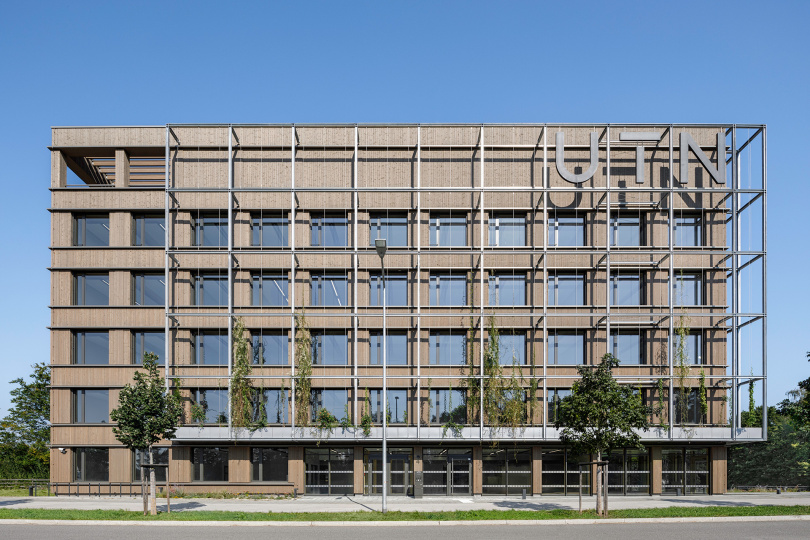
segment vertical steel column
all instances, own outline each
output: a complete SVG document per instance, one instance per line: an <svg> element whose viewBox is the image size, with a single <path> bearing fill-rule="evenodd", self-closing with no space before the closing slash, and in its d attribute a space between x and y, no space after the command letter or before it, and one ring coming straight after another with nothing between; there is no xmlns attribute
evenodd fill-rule
<svg viewBox="0 0 810 540"><path fill-rule="evenodd" d="M292 438L295 439L295 417L296 413L295 396L295 371L296 367L295 360L296 338L295 303L296 295L296 261L295 257L296 237L296 207L295 176L296 142L296 132L295 123L291 127L291 177L289 233L291 251L290 258L290 288L289 292L290 308L290 323L291 331L288 343L291 370L290 389L290 421Z"/></svg>
<svg viewBox="0 0 810 540"><path fill-rule="evenodd" d="M667 421L669 426L668 435L671 441L674 437L674 412L673 359L674 346L673 339L675 330L674 319L674 216L675 195L673 166L674 168L674 133L673 124L669 125L669 190L668 213L668 290L667 294L668 318L667 358L669 379ZM663 406L663 396L658 397Z"/></svg>
<svg viewBox="0 0 810 540"><path fill-rule="evenodd" d="M606 217L605 221L606 227L605 235L606 241L606 284L608 284L606 292L606 352L612 354L613 346L611 331L611 292L613 285L611 270L611 203L610 164L610 123L605 127L606 145L606 192L605 196L606 204ZM598 161L598 145L597 147L597 163Z"/></svg>
<svg viewBox="0 0 810 540"><path fill-rule="evenodd" d="M387 492L389 487L388 476L387 431L388 417L387 388L387 324L386 277L386 273L384 263L384 253L381 257L382 281L383 311L382 348L382 366L383 370L382 381L382 513L387 513ZM407 486L407 476L405 482ZM373 478L371 482L373 486Z"/></svg>
<svg viewBox="0 0 810 540"><path fill-rule="evenodd" d="M763 315L762 324L762 373L763 377L762 384L762 390L763 394L762 401L762 439L767 441L768 423L767 390L767 263L767 154L766 126L762 126L761 132L762 142L762 234L762 311Z"/></svg>
<svg viewBox="0 0 810 540"><path fill-rule="evenodd" d="M548 207L549 185L547 155L547 135L548 127L545 123L543 126L543 163L542 178L543 186L542 190L543 204L543 236L542 240L543 244L543 278L542 282L545 290L542 291L543 301L543 332L542 337L543 343L542 347L543 351L543 403L542 436L544 440L548 438L547 432L548 410L547 365L548 367L548 328L547 324L548 312L548 266L547 262L548 258Z"/></svg>
<svg viewBox="0 0 810 540"><path fill-rule="evenodd" d="M358 157L359 147L359 128L355 123L354 130L353 186L354 187L353 196L353 275L352 279L353 295L353 303L352 307L353 317L353 347L352 351L353 365L353 406L352 410L353 420L356 423L358 419L358 330L359 326L358 307L358 270L359 266L358 241L358 210L359 206L358 197L358 167L359 161Z"/></svg>
<svg viewBox="0 0 810 540"><path fill-rule="evenodd" d="M732 125L732 132L732 253L732 365L732 402L733 406L732 433L732 440L736 439L740 425L739 396L739 340L738 315L740 307L738 294L739 290L738 258L739 246L739 217L737 151L736 138L736 125ZM724 156L718 155L718 167L724 166L725 161Z"/></svg>
<svg viewBox="0 0 810 540"><path fill-rule="evenodd" d="M416 228L415 233L417 249L416 278L416 306L417 310L416 339L417 386L416 412L417 424L417 440L420 441L421 429L421 339L422 335L421 330L421 125L417 125L417 154L416 183L417 191Z"/></svg>
<svg viewBox="0 0 810 540"><path fill-rule="evenodd" d="M233 208L234 197L233 158L233 126L229 124L228 127L228 224L227 228L228 242L227 248L228 266L228 312L227 321L228 325L227 334L228 358L228 423L229 433L233 436L231 397L231 381L233 366L233 329L234 301L233 297L234 283L233 276L234 272L233 245L234 231Z"/></svg>
<svg viewBox="0 0 810 540"><path fill-rule="evenodd" d="M165 388L168 393L169 389L170 354L172 343L170 336L170 329L169 306L172 295L172 289L170 285L169 255L170 237L169 231L170 227L170 214L169 210L170 202L170 177L169 173L170 169L170 125L167 123L165 136L164 189L164 294L164 377Z"/></svg>
<svg viewBox="0 0 810 540"><path fill-rule="evenodd" d="M479 293L480 311L480 373L481 381L479 394L480 398L479 409L480 415L480 425L479 434L481 441L483 441L484 431L484 333L485 326L484 313L484 224L485 220L484 211L484 195L485 173L484 169L485 165L484 160L484 127L482 123L480 130L480 189L479 212L480 219L479 228L480 253L479 270L479 279L480 289Z"/></svg>

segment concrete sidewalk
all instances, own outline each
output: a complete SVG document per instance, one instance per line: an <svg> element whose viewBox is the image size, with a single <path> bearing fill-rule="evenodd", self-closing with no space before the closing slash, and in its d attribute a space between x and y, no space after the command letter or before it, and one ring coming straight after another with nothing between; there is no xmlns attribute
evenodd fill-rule
<svg viewBox="0 0 810 540"><path fill-rule="evenodd" d="M185 498L171 500L171 511L200 511L283 512L331 512L380 511L382 499L378 496L303 496L296 499L272 500ZM402 497L388 497L388 510L395 511L511 510L528 510L578 509L578 497L536 496L525 499L518 497L428 497L421 499ZM753 493L709 496L612 496L609 500L609 509L720 506L810 505L810 493ZM142 510L142 500L138 497L0 497L0 508L108 510ZM595 508L595 497L583 497L583 509ZM157 498L159 511L166 511L166 500Z"/></svg>

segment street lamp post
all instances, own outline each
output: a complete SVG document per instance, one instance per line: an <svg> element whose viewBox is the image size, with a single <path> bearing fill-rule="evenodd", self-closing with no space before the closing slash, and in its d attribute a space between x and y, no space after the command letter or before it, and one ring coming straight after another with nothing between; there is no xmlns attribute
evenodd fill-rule
<svg viewBox="0 0 810 540"><path fill-rule="evenodd" d="M377 238L375 242L376 251L381 260L382 278L383 314L382 345L382 363L383 369L382 382L383 386L382 391L383 396L382 401L382 513L387 513L387 493L388 489L387 466L387 362L386 323L386 278L385 273L384 258L387 248L387 244L386 239L381 239Z"/></svg>

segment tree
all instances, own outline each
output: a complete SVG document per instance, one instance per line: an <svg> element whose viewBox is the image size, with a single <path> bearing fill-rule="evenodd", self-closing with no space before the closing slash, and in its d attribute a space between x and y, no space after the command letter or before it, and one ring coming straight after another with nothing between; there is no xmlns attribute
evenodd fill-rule
<svg viewBox="0 0 810 540"><path fill-rule="evenodd" d="M146 372L136 371L134 375L134 384L125 386L121 391L119 397L119 407L110 412L110 419L118 425L112 429L117 439L131 450L148 451L150 464L154 464L152 446L162 439L171 440L174 436L183 410L178 396L165 391L163 378L159 375L157 363L158 357L152 353L144 353L143 366ZM154 469L150 469L150 489L151 513L156 515L155 488L155 476Z"/></svg>
<svg viewBox="0 0 810 540"><path fill-rule="evenodd" d="M44 363L37 363L32 366L31 382L27 382L21 377L10 382L18 387L10 391L12 406L0 423L0 477L45 477L49 476L50 412L50 367Z"/></svg>
<svg viewBox="0 0 810 540"><path fill-rule="evenodd" d="M610 354L605 354L597 366L578 366L579 379L573 384L571 394L560 401L555 426L561 430L561 439L563 443L571 445L575 452L595 455L597 461L602 461L602 453L609 453L611 449L632 447L641 448L640 435L636 430L649 430L650 407L644 406L639 395L629 386L622 386L613 378L612 369L619 365L619 360ZM597 469L597 514L607 513L606 500L604 510L601 505L602 497L602 476L603 468L600 464Z"/></svg>

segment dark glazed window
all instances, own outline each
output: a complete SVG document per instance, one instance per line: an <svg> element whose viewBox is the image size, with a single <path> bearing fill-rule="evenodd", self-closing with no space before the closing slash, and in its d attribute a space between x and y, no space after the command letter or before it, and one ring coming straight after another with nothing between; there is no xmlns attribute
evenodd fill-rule
<svg viewBox="0 0 810 540"><path fill-rule="evenodd" d="M165 303L165 282L163 274L135 274L134 279L133 304L137 306L163 306Z"/></svg>
<svg viewBox="0 0 810 540"><path fill-rule="evenodd" d="M165 334L163 330L157 331L133 332L134 343L133 352L134 355L133 360L133 364L142 364L144 353L149 352L158 355L158 365L164 365L165 343Z"/></svg>
<svg viewBox="0 0 810 540"><path fill-rule="evenodd" d="M561 216L557 217L548 217L548 245L560 247L580 247L585 245L585 218L577 216L572 217Z"/></svg>
<svg viewBox="0 0 810 540"><path fill-rule="evenodd" d="M312 344L312 361L313 365L348 365L348 337L346 333L324 332L311 332Z"/></svg>
<svg viewBox="0 0 810 540"><path fill-rule="evenodd" d="M193 481L212 482L228 482L228 459L229 455L228 448L208 447L198 447L192 449Z"/></svg>
<svg viewBox="0 0 810 540"><path fill-rule="evenodd" d="M109 481L109 450L106 448L75 448L73 451L74 463L74 481L81 482L105 482Z"/></svg>
<svg viewBox="0 0 810 540"><path fill-rule="evenodd" d="M194 283L194 305L201 306L228 306L228 279L226 275L218 273L216 274L202 274L195 276Z"/></svg>
<svg viewBox="0 0 810 540"><path fill-rule="evenodd" d="M526 279L524 275L502 274L494 274L489 277L489 305L494 306L522 306L526 304Z"/></svg>
<svg viewBox="0 0 810 540"><path fill-rule="evenodd" d="M462 247L467 245L467 229L466 216L451 216L435 215L430 217L430 245L440 247Z"/></svg>
<svg viewBox="0 0 810 540"><path fill-rule="evenodd" d="M75 305L100 306L109 305L109 278L108 274L76 274L74 277L74 295Z"/></svg>
<svg viewBox="0 0 810 540"><path fill-rule="evenodd" d="M288 450L285 448L252 448L251 458L252 472L252 480L256 482L286 482L288 478Z"/></svg>
<svg viewBox="0 0 810 540"><path fill-rule="evenodd" d="M434 274L430 276L429 288L430 306L464 306L467 302L467 276L465 272L461 274Z"/></svg>
<svg viewBox="0 0 810 540"><path fill-rule="evenodd" d="M388 330L386 333L386 365L407 365L407 359L408 345L407 336L404 331L394 331ZM369 338L370 348L369 363L372 365L382 365L383 355L383 347L382 349L383 337L381 331L371 331Z"/></svg>
<svg viewBox="0 0 810 540"><path fill-rule="evenodd" d="M525 216L502 215L495 214L490 217L489 224L489 245L501 247L520 247L526 245L526 220Z"/></svg>
<svg viewBox="0 0 810 540"><path fill-rule="evenodd" d="M195 334L195 364L200 365L228 365L227 333L219 331L203 332Z"/></svg>
<svg viewBox="0 0 810 540"><path fill-rule="evenodd" d="M74 334L74 353L73 364L100 365L104 365L109 364L109 333L105 331L103 332L95 332L76 331Z"/></svg>
<svg viewBox="0 0 810 540"><path fill-rule="evenodd" d="M135 449L133 459L133 481L139 482L141 479L141 469L140 464L142 459L144 464L149 464L150 460L149 451L142 451ZM153 447L153 456L155 464L168 465L169 461L169 447ZM166 483L166 467L156 467L155 472L156 482ZM149 478L149 469L143 469L147 479Z"/></svg>
<svg viewBox="0 0 810 540"><path fill-rule="evenodd" d="M344 307L348 305L348 279L346 275L326 274L314 274L311 276L312 298L312 306L329 306Z"/></svg>
<svg viewBox="0 0 810 540"><path fill-rule="evenodd" d="M464 365L466 362L466 345L467 337L466 333L455 332L447 331L431 331L429 339L429 360L431 365Z"/></svg>
<svg viewBox="0 0 810 540"><path fill-rule="evenodd" d="M549 336L548 355L549 353L549 363L559 365L580 365L584 364L585 360L584 334L567 331L552 331Z"/></svg>
<svg viewBox="0 0 810 540"><path fill-rule="evenodd" d="M408 245L407 232L407 216L380 214L372 214L370 218L370 245L374 247L376 238L387 239L387 247L405 247Z"/></svg>
<svg viewBox="0 0 810 540"><path fill-rule="evenodd" d="M386 305L390 307L393 306L407 306L407 276L403 274L390 273L386 272L385 285ZM370 275L370 289L369 306L383 306L382 290L383 291L382 275L378 273Z"/></svg>
<svg viewBox="0 0 810 540"><path fill-rule="evenodd" d="M109 423L109 391L105 389L80 389L73 392L74 399L73 414L73 423L86 424L90 424Z"/></svg>
<svg viewBox="0 0 810 540"><path fill-rule="evenodd" d="M267 331L260 330L252 332L253 342L253 365L287 365L289 361L288 356L288 338L286 332L274 331Z"/></svg>
<svg viewBox="0 0 810 540"><path fill-rule="evenodd" d="M337 419L343 418L346 414L346 406L348 403L348 394L346 390L338 389L318 389L311 391L311 410L312 416L311 418L313 423L317 422L317 415L321 408L325 409Z"/></svg>
<svg viewBox="0 0 810 540"><path fill-rule="evenodd" d="M287 247L288 243L288 219L284 217L252 216L252 245L258 247Z"/></svg>
<svg viewBox="0 0 810 540"><path fill-rule="evenodd" d="M319 247L344 247L348 245L348 220L345 216L316 215L311 218L311 245Z"/></svg>
<svg viewBox="0 0 810 540"><path fill-rule="evenodd" d="M430 389L431 404L430 409L430 421L436 423L442 423L453 422L457 424L467 424L466 401L466 394L464 390L450 389Z"/></svg>
<svg viewBox="0 0 810 540"><path fill-rule="evenodd" d="M548 278L548 305L557 306L575 306L584 305L585 295L585 282L584 275L578 274L559 273L557 274L550 274Z"/></svg>
<svg viewBox="0 0 810 540"><path fill-rule="evenodd" d="M92 247L98 247L109 246L109 215L78 215L74 217L73 246Z"/></svg>
<svg viewBox="0 0 810 540"><path fill-rule="evenodd" d="M257 306L284 306L288 305L288 279L286 275L257 273L252 276L252 305Z"/></svg>
<svg viewBox="0 0 810 540"><path fill-rule="evenodd" d="M228 221L227 216L199 214L193 221L194 245L202 247L227 247L228 243L228 238L227 234L228 228Z"/></svg>
<svg viewBox="0 0 810 540"><path fill-rule="evenodd" d="M227 389L196 389L194 392L194 399L196 403L200 405L205 413L205 424L228 424L228 394Z"/></svg>
<svg viewBox="0 0 810 540"><path fill-rule="evenodd" d="M133 246L156 247L164 246L165 242L165 221L164 216L160 216L141 215L135 217L134 224L134 233Z"/></svg>

